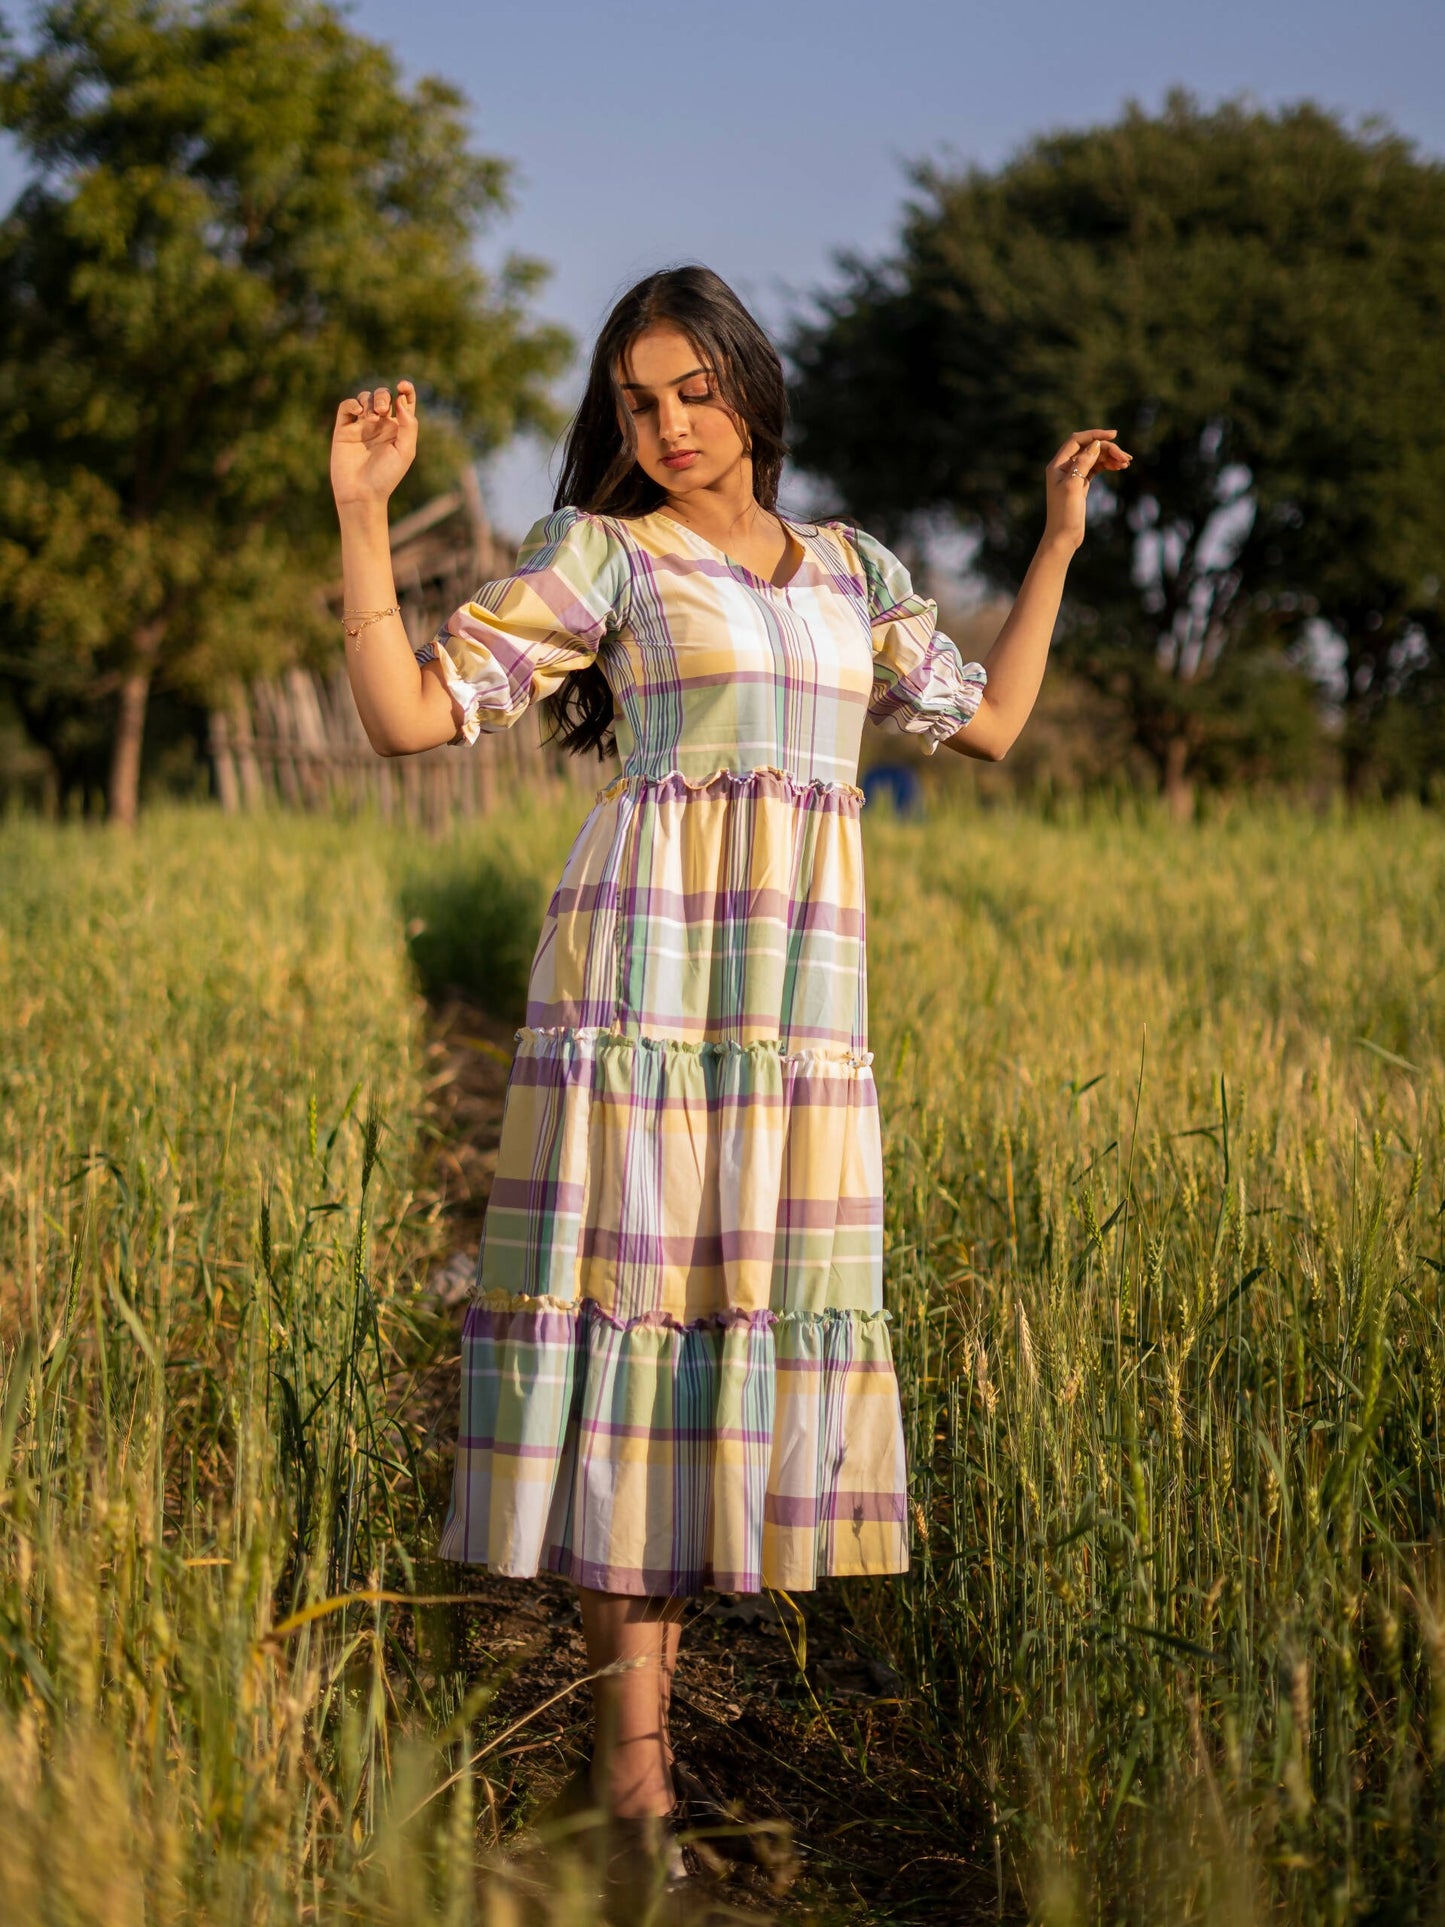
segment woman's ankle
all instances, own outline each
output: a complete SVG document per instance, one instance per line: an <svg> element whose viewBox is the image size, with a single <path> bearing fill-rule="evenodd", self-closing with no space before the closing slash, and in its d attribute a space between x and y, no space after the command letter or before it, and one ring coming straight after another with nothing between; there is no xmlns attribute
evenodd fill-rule
<svg viewBox="0 0 1445 1927"><path fill-rule="evenodd" d="M598 1807L618 1820L666 1819L676 1805L676 1794L669 1773L659 1782L650 1778L617 1787L594 1759L590 1775L593 1797Z"/></svg>

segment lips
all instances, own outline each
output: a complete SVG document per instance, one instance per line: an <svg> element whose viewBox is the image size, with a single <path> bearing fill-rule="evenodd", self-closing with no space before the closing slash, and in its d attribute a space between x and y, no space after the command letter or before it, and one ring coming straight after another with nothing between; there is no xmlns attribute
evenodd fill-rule
<svg viewBox="0 0 1445 1927"><path fill-rule="evenodd" d="M680 452L662 457L662 465L674 470L681 470L691 467L698 457L698 451L680 451Z"/></svg>

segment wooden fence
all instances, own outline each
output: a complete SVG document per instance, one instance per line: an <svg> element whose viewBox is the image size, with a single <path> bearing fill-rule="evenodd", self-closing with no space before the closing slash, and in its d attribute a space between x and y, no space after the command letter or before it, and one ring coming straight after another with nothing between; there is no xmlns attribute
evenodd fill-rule
<svg viewBox="0 0 1445 1927"><path fill-rule="evenodd" d="M273 807L328 812L373 809L383 816L439 832L455 816L483 814L520 789L548 796L591 793L615 774L615 764L564 755L541 741L538 716L530 712L508 731L482 734L473 746L450 746L408 757L382 758L371 748L360 721L343 664L328 677L295 667L278 680L235 688L228 702L210 713L210 747L217 797L227 812ZM403 618L414 646L435 634L450 613L473 594L480 583L506 573L515 565L515 548L492 534L473 474L468 469L455 488L394 526L392 533L393 564ZM340 626L340 584L327 597Z"/></svg>
<svg viewBox="0 0 1445 1927"><path fill-rule="evenodd" d="M375 810L382 816L439 831L455 816L482 814L519 789L546 796L596 790L612 775L612 765L562 755L541 743L536 717L527 714L509 731L482 734L473 746L451 746L399 758L380 758L366 739L344 669L329 679L295 668L278 681L238 690L230 707L210 713L210 748L219 800L227 812L275 807L318 812Z"/></svg>

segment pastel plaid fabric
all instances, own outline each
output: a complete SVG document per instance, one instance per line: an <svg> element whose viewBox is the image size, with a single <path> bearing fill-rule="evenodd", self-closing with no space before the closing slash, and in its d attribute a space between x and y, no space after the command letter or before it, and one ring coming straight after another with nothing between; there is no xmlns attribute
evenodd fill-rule
<svg viewBox="0 0 1445 1927"><path fill-rule="evenodd" d="M519 1032L480 1263L480 1289L595 1302L622 1319L661 1313L684 1322L725 1310L876 1310L881 1266L881 1158L876 1095L868 1054L784 1050L776 1043L672 1043L600 1030Z"/></svg>
<svg viewBox="0 0 1445 1927"><path fill-rule="evenodd" d="M485 586L425 649L460 707L459 742L511 725L574 668L597 662L615 695L622 775L597 793L545 913L506 1099L499 1156L463 1338L460 1437L441 1555L522 1576L549 1569L605 1590L645 1594L811 1587L824 1574L899 1572L907 1567L906 1464L883 1292L881 1141L867 1033L866 929L857 762L864 721L916 735L927 751L972 720L986 679L942 634L897 557L850 524L793 525L806 559L785 587L766 583L663 513L627 520L562 510L532 530L513 576Z"/></svg>
<svg viewBox="0 0 1445 1927"><path fill-rule="evenodd" d="M493 1294L469 1308L465 1321L462 1423L450 1556L528 1576L540 1567L601 1590L675 1595L703 1590L811 1589L820 1575L897 1571L906 1560L903 1496L906 1472L885 1313L727 1314L681 1326L654 1317L618 1324L589 1299L576 1305Z"/></svg>

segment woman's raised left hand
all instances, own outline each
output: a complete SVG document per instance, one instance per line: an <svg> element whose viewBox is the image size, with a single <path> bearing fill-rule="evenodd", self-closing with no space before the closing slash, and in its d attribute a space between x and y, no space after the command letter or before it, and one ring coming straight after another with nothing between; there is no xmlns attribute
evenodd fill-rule
<svg viewBox="0 0 1445 1927"><path fill-rule="evenodd" d="M1086 523L1085 508L1090 481L1105 473L1118 473L1128 468L1134 458L1117 445L1117 429L1087 429L1077 431L1066 440L1046 468L1046 517L1045 540L1058 539L1077 549L1084 539Z"/></svg>
<svg viewBox="0 0 1445 1927"><path fill-rule="evenodd" d="M394 402L390 389L369 390L343 400L338 408L333 431L330 465L332 487L338 509L385 504L413 462L418 442L417 401L414 383L405 379L398 382Z"/></svg>

